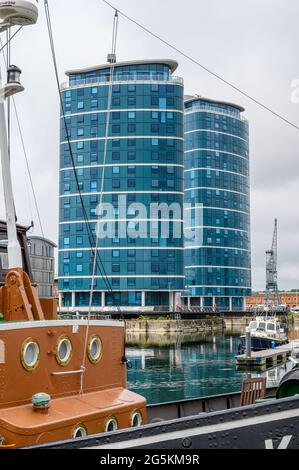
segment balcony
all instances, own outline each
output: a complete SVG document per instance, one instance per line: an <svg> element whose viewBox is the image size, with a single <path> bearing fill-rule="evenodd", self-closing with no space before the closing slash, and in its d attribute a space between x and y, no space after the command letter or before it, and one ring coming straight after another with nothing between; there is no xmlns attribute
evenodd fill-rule
<svg viewBox="0 0 299 470"><path fill-rule="evenodd" d="M150 83L165 82L170 84L174 84L183 85L184 81L183 78L175 76L169 76L167 75L154 73L150 74L131 74L126 75L124 74L120 75L116 75L113 80L113 84L146 82ZM110 82L110 74L102 77L92 77L80 79L75 80L75 79L70 78L69 82L65 82L61 84L61 90L68 89L74 87L78 87L90 85L100 85L104 83L109 84Z"/></svg>
<svg viewBox="0 0 299 470"><path fill-rule="evenodd" d="M234 112L228 109L223 108L201 103L193 103L193 106L185 110L185 114L187 115L198 110L205 111L209 112L233 117L234 118L242 121L247 122L247 119L243 116L241 115L239 111Z"/></svg>

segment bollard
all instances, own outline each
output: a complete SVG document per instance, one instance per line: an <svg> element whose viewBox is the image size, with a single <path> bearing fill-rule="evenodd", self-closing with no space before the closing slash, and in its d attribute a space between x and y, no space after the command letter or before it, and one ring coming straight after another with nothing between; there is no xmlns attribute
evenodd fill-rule
<svg viewBox="0 0 299 470"><path fill-rule="evenodd" d="M245 337L246 335L246 355L247 357L251 357L251 330L248 326L246 329Z"/></svg>

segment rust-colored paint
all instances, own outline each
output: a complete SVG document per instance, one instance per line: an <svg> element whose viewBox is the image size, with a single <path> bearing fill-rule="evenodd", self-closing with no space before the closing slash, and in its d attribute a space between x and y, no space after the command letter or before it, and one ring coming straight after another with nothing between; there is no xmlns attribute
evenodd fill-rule
<svg viewBox="0 0 299 470"><path fill-rule="evenodd" d="M100 321L92 321L88 326L86 321L77 320L73 321L41 321L46 317L56 317L53 309L54 303L48 302L46 316L43 311L35 289L31 284L27 275L20 270L11 270L6 277L6 284L0 291L0 304L6 322L0 322L0 448L10 448L27 446L72 438L75 429L81 424L86 430L87 434L95 434L104 431L107 419L112 415L117 419L119 429L130 427L133 412L137 410L142 414L142 421L146 424L146 402L144 398L126 389L126 367L122 361L125 341L124 328L122 322ZM62 337L68 338L72 346L71 359L63 365L57 360L57 345ZM32 404L32 396L43 391L51 396L49 409L38 413ZM101 359L95 363L90 360L88 354L88 345L92 337L99 337L102 345ZM37 363L27 367L24 355L27 344L36 345ZM84 355L86 359L81 391L81 371ZM35 354L31 352L31 358L35 359ZM86 335L87 346L85 351Z"/></svg>
<svg viewBox="0 0 299 470"><path fill-rule="evenodd" d="M5 445L16 444L17 447L55 440L68 439L72 437L72 429L82 422L86 428L88 434L103 432L107 418L112 415L116 417L119 429L130 427L131 415L137 409L141 411L144 423L146 419L146 404L145 399L126 389L126 366L121 362L124 345L124 331L122 327L114 326L103 326L104 322L99 322L99 326L89 326L89 336L97 335L101 338L103 350L102 358L98 364L92 364L86 355L86 371L83 378L83 394L80 394L80 374L52 375L58 372L79 371L82 364L86 331L87 326L80 325L80 321L74 321L67 325L57 326L57 321L52 328L50 320L45 327L26 328L26 323L22 323L22 328L9 330L0 329L0 341L5 349L5 364L0 364L0 436L5 437ZM26 370L22 363L21 352L23 343L30 338L38 343L40 350L39 362L37 368L31 372ZM72 358L67 366L60 366L56 359L56 345L62 335L70 339L73 349ZM41 392L46 392L52 397L48 414L36 413L31 402L32 395Z"/></svg>
<svg viewBox="0 0 299 470"><path fill-rule="evenodd" d="M6 321L33 320L43 320L45 319L41 305L38 297L37 290L33 287L27 274L17 267L16 269L10 270L7 275L5 281L5 286L1 287L1 296L0 294L1 303L0 307Z"/></svg>
<svg viewBox="0 0 299 470"><path fill-rule="evenodd" d="M58 304L57 299L51 298L40 298L40 302L42 310L43 310L44 316L46 320L53 320L57 319L57 310Z"/></svg>

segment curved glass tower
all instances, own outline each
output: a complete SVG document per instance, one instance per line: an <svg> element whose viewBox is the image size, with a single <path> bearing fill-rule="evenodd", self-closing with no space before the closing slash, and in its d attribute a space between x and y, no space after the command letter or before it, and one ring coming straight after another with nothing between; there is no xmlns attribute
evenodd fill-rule
<svg viewBox="0 0 299 470"><path fill-rule="evenodd" d="M62 87L65 113L75 164L75 175L63 120L61 120L60 187L59 287L61 304L65 307L74 307L84 311L88 305L92 271L92 251L86 223L86 218L94 236L96 231L97 210L100 200L102 174L104 166L104 182L103 203L112 206L113 211L107 219L110 229L109 237L101 238L98 244L100 257L107 277L105 283L99 265L96 274L94 306L127 306L131 307L152 306L173 306L176 293L184 289L183 237L174 236L174 218L182 231L183 215L169 211L160 212L153 208L163 204L166 208L175 203L182 209L184 193L183 182L183 118L184 114L183 91L183 80L172 75L178 64L170 60L149 60L114 64L112 89L110 83L111 64L67 72L70 81ZM104 157L109 90L111 90L111 103L108 132L107 157L104 165ZM162 223L170 220L168 236ZM80 191L84 202L84 211L80 202ZM111 226L112 218L117 220Z"/></svg>
<svg viewBox="0 0 299 470"><path fill-rule="evenodd" d="M189 304L227 309L242 309L245 303L245 297L251 295L250 209L249 176L249 128L247 120L240 114L245 110L237 105L224 102L218 102L197 96L185 97L185 168L185 215L190 222L186 224L200 231L200 240L185 249L186 296Z"/></svg>

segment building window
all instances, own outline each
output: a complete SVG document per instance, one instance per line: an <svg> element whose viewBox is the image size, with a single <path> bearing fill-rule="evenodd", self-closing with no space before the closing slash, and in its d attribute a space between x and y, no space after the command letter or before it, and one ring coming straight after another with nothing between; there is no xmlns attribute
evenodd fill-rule
<svg viewBox="0 0 299 470"><path fill-rule="evenodd" d="M119 273L120 271L120 265L116 263L113 263L112 266L112 272L115 273Z"/></svg>
<svg viewBox="0 0 299 470"><path fill-rule="evenodd" d="M136 106L136 98L132 96L130 97L128 97L128 106Z"/></svg>
<svg viewBox="0 0 299 470"><path fill-rule="evenodd" d="M166 109L166 98L159 98L159 109Z"/></svg>
<svg viewBox="0 0 299 470"><path fill-rule="evenodd" d="M96 137L98 132L98 128L94 126L92 127L91 128L91 132L90 130L91 134L91 137Z"/></svg>
<svg viewBox="0 0 299 470"><path fill-rule="evenodd" d="M115 120L120 120L120 112L113 112L112 115L112 119Z"/></svg>
<svg viewBox="0 0 299 470"><path fill-rule="evenodd" d="M120 187L120 179L113 179L112 182L112 187L115 189L119 189Z"/></svg>
<svg viewBox="0 0 299 470"><path fill-rule="evenodd" d="M119 161L120 159L120 152L112 152L112 160L115 161Z"/></svg>
<svg viewBox="0 0 299 470"><path fill-rule="evenodd" d="M98 185L97 181L91 181L90 184L90 188L91 192L97 192L98 186Z"/></svg>
<svg viewBox="0 0 299 470"><path fill-rule="evenodd" d="M136 272L136 264L134 263L128 263L127 268L128 266L128 272L132 273Z"/></svg>
<svg viewBox="0 0 299 470"><path fill-rule="evenodd" d="M159 273L159 263L152 263L151 266L151 271L154 273Z"/></svg>
<svg viewBox="0 0 299 470"><path fill-rule="evenodd" d="M136 125L134 124L128 124L128 132L131 133L135 133L136 131Z"/></svg>
<svg viewBox="0 0 299 470"><path fill-rule="evenodd" d="M115 258L119 258L120 256L120 251L118 250L113 250L112 253L112 257Z"/></svg>
<svg viewBox="0 0 299 470"><path fill-rule="evenodd" d="M136 180L134 179L128 179L128 187L131 188L135 188L136 186Z"/></svg>
<svg viewBox="0 0 299 470"><path fill-rule="evenodd" d="M118 166L114 166L112 171L114 175L115 174L120 174L120 167Z"/></svg>
<svg viewBox="0 0 299 470"><path fill-rule="evenodd" d="M112 105L115 106L119 106L120 104L120 99L121 98L117 97L114 96L112 100Z"/></svg>
<svg viewBox="0 0 299 470"><path fill-rule="evenodd" d="M135 92L136 90L136 85L134 84L129 84L128 87L128 92Z"/></svg>
<svg viewBox="0 0 299 470"><path fill-rule="evenodd" d="M136 159L136 152L134 151L128 151L128 160L132 160L131 161Z"/></svg>
<svg viewBox="0 0 299 470"><path fill-rule="evenodd" d="M112 133L120 133L120 125L116 124L112 125Z"/></svg>
<svg viewBox="0 0 299 470"><path fill-rule="evenodd" d="M83 101L79 101L77 104L77 109L79 110L84 109L84 102Z"/></svg>
<svg viewBox="0 0 299 470"><path fill-rule="evenodd" d="M132 111L133 112L128 112L128 119L135 119L136 117L136 113Z"/></svg>
<svg viewBox="0 0 299 470"><path fill-rule="evenodd" d="M76 272L78 273L82 273L83 271L83 265L82 264L78 264L77 266L76 264Z"/></svg>

